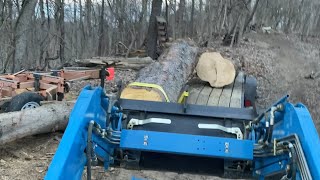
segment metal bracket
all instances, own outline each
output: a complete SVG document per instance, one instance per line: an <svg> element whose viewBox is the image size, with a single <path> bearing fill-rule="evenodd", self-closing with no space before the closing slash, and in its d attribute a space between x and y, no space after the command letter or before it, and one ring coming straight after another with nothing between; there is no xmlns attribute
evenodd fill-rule
<svg viewBox="0 0 320 180"><path fill-rule="evenodd" d="M127 126L128 129L133 129L134 126L147 124L152 123L167 124L171 124L171 120L170 119L156 118L151 118L143 120L136 119L132 118L129 122Z"/></svg>
<svg viewBox="0 0 320 180"><path fill-rule="evenodd" d="M235 127L229 127L231 128L226 127L216 124L198 124L198 128L203 129L210 129L221 130L225 132L237 135L237 139L243 139L243 134L240 129L241 128Z"/></svg>

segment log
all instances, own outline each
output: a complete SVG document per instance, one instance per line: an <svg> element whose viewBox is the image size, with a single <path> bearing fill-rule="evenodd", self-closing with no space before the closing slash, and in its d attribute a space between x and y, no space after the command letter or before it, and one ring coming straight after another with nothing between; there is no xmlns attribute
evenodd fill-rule
<svg viewBox="0 0 320 180"><path fill-rule="evenodd" d="M53 103L45 104L35 109L26 110L14 112L0 114L0 145L28 136L37 134L46 133L52 132L65 129L69 119L69 115L73 107L74 102L55 102Z"/></svg>
<svg viewBox="0 0 320 180"><path fill-rule="evenodd" d="M111 66L122 69L134 69L139 70L144 67L154 62L150 57L142 57L144 58L136 57L129 58L119 57L93 57L89 59L80 59L82 60L76 59L75 62L81 66L89 66L104 65Z"/></svg>
<svg viewBox="0 0 320 180"><path fill-rule="evenodd" d="M201 80L209 82L212 87L223 87L232 83L233 83L236 73L235 67L234 66L232 62L222 57L220 53L214 52L205 52L200 56L199 61L196 67L196 70L197 74Z"/></svg>
<svg viewBox="0 0 320 180"><path fill-rule="evenodd" d="M193 72L197 62L197 58L198 48L193 41L189 40L178 40L172 43L171 47L164 51L158 59L158 61L152 63L139 71L136 81L142 83L154 84L158 85L162 87L168 98L172 102L177 102L181 90L185 85L189 77ZM144 94L143 100L150 100L159 101L159 97L154 93L157 93L163 96L163 94L158 88L148 87L133 87L131 86L124 89L121 94L121 98L128 99L136 99L141 100L141 94ZM140 93L136 93L139 89L144 92ZM150 93L144 93L147 89ZM135 98L135 93L137 95ZM146 97L150 95L151 97Z"/></svg>

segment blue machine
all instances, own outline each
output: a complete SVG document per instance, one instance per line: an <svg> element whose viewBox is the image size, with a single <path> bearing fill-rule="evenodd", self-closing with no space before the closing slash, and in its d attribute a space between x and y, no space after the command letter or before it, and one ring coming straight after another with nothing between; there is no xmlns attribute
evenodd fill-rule
<svg viewBox="0 0 320 180"><path fill-rule="evenodd" d="M262 179L270 176L279 179L320 179L320 146L319 137L307 108L301 104L293 105L289 103L287 95L261 115L256 117L253 109L213 107L190 105L185 106L181 104L118 99L114 100L106 96L101 87L94 88L87 86L83 90L78 98L70 117L69 123L46 175L44 179L81 179L84 167L87 166L88 179L91 177L91 167L102 162L106 170L111 166L120 166L126 168L156 168L160 170L180 170L184 169L199 172L211 173L226 177L229 173L241 178L252 177Z"/></svg>

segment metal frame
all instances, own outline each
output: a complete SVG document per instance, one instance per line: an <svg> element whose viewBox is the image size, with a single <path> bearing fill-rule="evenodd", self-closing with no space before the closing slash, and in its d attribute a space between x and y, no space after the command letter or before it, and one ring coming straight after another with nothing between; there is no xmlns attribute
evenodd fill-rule
<svg viewBox="0 0 320 180"><path fill-rule="evenodd" d="M187 155L200 156L212 157L228 159L232 159L253 160L253 141L247 140L238 140L230 138L213 137L205 136L183 134L169 133L148 131L138 130L122 130L120 144L120 148L127 149L131 149L141 151L148 151L164 153L170 153Z"/></svg>
<svg viewBox="0 0 320 180"><path fill-rule="evenodd" d="M192 116L209 117L231 119L244 121L252 121L255 117L255 113L254 109L221 107L209 106L204 106L198 105L188 104L185 110L183 104L173 103L160 102L144 101L137 100L121 99L120 104L124 111L128 110L133 111L154 112L159 113L174 114L178 114L186 116Z"/></svg>
<svg viewBox="0 0 320 180"><path fill-rule="evenodd" d="M62 70L50 72L43 72L39 73L31 72L27 72L23 70L11 75L4 75L0 76L0 98L8 97L12 97L19 94L20 89L25 89L32 88L41 95L49 100L54 100L55 95L58 93L62 94L66 92L65 87L66 82L71 82L79 80L90 79L96 79L101 78L100 73L102 69L71 70L69 69L62 69Z"/></svg>

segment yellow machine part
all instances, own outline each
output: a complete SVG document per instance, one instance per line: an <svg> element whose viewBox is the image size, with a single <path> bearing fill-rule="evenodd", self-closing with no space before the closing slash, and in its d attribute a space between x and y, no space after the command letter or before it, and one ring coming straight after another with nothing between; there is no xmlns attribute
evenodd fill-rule
<svg viewBox="0 0 320 180"><path fill-rule="evenodd" d="M121 98L126 99L140 100L149 101L168 102L170 102L170 101L167 95L161 86L154 84L136 82L129 84L121 93ZM178 103L182 103L185 101L189 94L187 91L185 91L181 93L181 95L178 100Z"/></svg>

